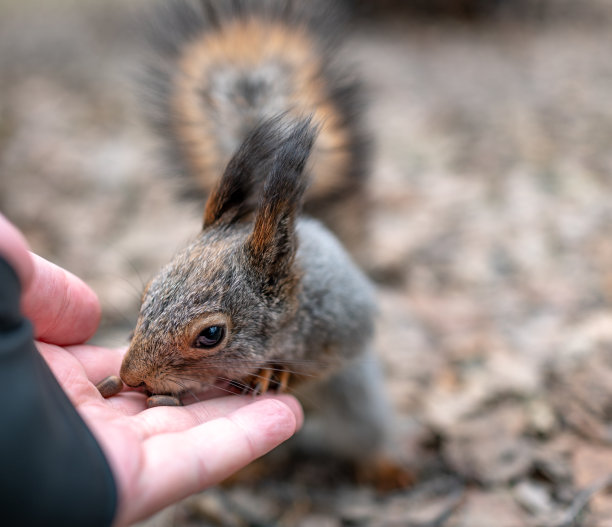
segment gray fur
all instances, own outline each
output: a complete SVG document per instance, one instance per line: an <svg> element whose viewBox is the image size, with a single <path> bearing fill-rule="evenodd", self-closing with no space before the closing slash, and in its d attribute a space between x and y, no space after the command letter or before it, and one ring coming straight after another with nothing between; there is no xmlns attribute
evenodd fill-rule
<svg viewBox="0 0 612 527"><path fill-rule="evenodd" d="M333 346L334 354L343 361L359 357L370 345L374 332L375 299L373 289L368 280L352 260L334 236L317 220L302 218L298 223L297 230L299 242L297 256L297 263L304 272L300 297L301 310L298 314L298 331L301 336L310 335L309 339L303 339L303 355L315 358L315 351L323 353L319 360L330 360L334 357L325 357L323 349L327 346Z"/></svg>

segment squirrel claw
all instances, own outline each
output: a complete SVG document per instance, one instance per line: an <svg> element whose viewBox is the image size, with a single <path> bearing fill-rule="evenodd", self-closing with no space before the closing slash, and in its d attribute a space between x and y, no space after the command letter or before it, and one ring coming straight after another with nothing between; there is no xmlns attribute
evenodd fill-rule
<svg viewBox="0 0 612 527"><path fill-rule="evenodd" d="M246 393L250 391L255 395L262 395L271 390L275 391L277 393L284 393L287 389L290 376L290 372L285 370L279 370L275 368L262 368L257 374L253 375L251 382L246 385L242 393Z"/></svg>
<svg viewBox="0 0 612 527"><path fill-rule="evenodd" d="M279 374L279 381L277 391L279 393L284 393L287 389L290 376L290 372L286 370L282 370Z"/></svg>
<svg viewBox="0 0 612 527"><path fill-rule="evenodd" d="M254 395L263 394L267 393L270 384L270 380L273 374L272 369L267 368L263 368L257 376L258 381L253 388Z"/></svg>

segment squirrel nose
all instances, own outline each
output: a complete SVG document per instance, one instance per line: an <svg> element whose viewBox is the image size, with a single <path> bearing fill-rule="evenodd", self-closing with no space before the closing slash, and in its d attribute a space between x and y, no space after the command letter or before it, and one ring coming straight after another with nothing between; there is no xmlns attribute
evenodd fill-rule
<svg viewBox="0 0 612 527"><path fill-rule="evenodd" d="M145 385L145 382L141 375L139 375L135 368L131 368L125 359L120 370L120 377L124 383L128 386L133 388L137 388Z"/></svg>
<svg viewBox="0 0 612 527"><path fill-rule="evenodd" d="M120 373L120 377L125 384L130 387L135 388L145 385L145 380L135 372L131 371L127 368L122 367Z"/></svg>
<svg viewBox="0 0 612 527"><path fill-rule="evenodd" d="M123 382L128 386L134 388L138 388L145 385L145 382L141 380L134 376L129 375L122 371L120 374L120 376Z"/></svg>
<svg viewBox="0 0 612 527"><path fill-rule="evenodd" d="M145 386L145 382L143 381L138 384L132 384L126 381L125 378L122 377L123 382L128 386L134 388L144 387Z"/></svg>

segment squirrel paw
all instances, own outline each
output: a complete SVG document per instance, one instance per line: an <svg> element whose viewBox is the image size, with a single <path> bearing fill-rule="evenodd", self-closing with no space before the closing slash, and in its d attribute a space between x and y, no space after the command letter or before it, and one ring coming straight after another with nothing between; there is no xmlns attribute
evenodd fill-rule
<svg viewBox="0 0 612 527"><path fill-rule="evenodd" d="M380 453L372 459L365 460L357 466L355 475L358 482L362 484L371 484L378 492L387 492L395 490L402 489L412 486L416 478L415 473L401 461Z"/></svg>
<svg viewBox="0 0 612 527"><path fill-rule="evenodd" d="M262 395L266 393L270 390L273 390L277 393L282 393L287 390L290 376L290 372L279 368L269 367L271 368L262 368L258 373L253 375L249 382L246 383L244 393L251 392L255 395Z"/></svg>

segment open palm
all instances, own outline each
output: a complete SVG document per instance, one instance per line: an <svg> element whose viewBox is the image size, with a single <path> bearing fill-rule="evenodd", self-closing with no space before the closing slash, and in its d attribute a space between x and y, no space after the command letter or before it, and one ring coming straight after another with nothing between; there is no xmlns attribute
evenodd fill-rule
<svg viewBox="0 0 612 527"><path fill-rule="evenodd" d="M111 465L119 491L119 509L116 521L118 525L129 524L143 518L180 499L220 481L291 436L298 426L299 408L292 397L259 398L230 396L213 399L183 407L160 407L145 409L146 395L135 392L125 392L104 400L93 383L118 371L123 352L89 346L73 346L65 348L39 342L38 347L65 391L100 443Z"/></svg>

